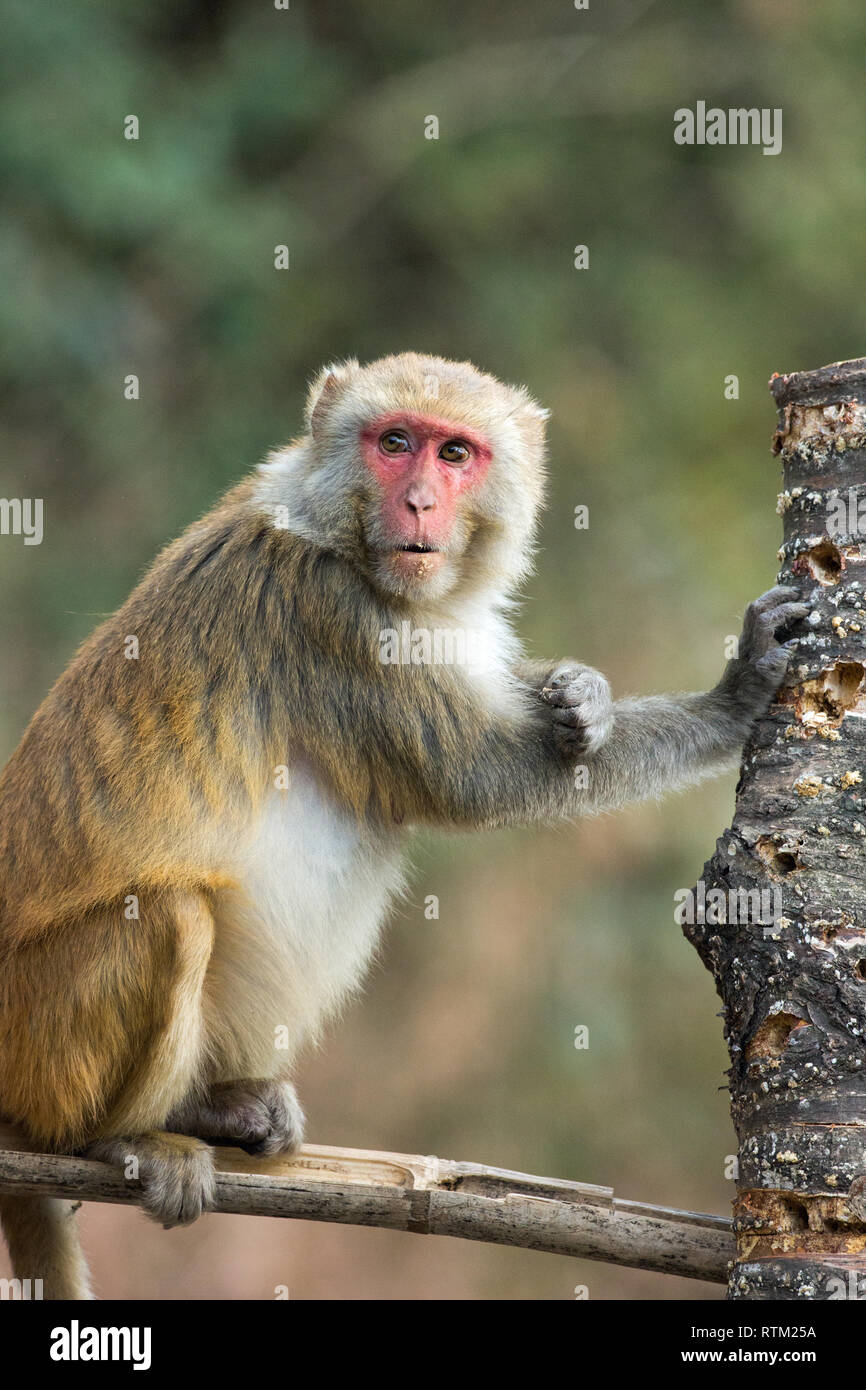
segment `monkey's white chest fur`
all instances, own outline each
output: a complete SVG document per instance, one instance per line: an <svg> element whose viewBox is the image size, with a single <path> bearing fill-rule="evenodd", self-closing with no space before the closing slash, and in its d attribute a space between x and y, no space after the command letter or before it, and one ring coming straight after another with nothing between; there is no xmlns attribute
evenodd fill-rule
<svg viewBox="0 0 866 1390"><path fill-rule="evenodd" d="M377 945L380 929L392 896L402 887L401 837L398 832L373 835L339 807L304 766L293 767L288 790L272 792L235 865L239 889L222 895L217 905L216 942L205 985L205 1026L208 1051L219 1072L234 1076L270 1076L286 1067L303 1042L316 1036L324 1019L338 1010L348 994L358 986Z"/></svg>

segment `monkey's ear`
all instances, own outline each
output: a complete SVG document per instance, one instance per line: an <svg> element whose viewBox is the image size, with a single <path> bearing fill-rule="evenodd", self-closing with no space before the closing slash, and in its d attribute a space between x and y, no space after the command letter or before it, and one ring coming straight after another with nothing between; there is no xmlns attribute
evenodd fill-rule
<svg viewBox="0 0 866 1390"><path fill-rule="evenodd" d="M525 389L521 387L519 405L513 413L517 414L542 426L551 418L551 411L547 408L540 405Z"/></svg>
<svg viewBox="0 0 866 1390"><path fill-rule="evenodd" d="M306 411L306 419L308 432L315 437L327 409L334 401L359 367L358 359L349 359L344 362L331 364L321 369L311 383L308 393Z"/></svg>
<svg viewBox="0 0 866 1390"><path fill-rule="evenodd" d="M509 412L508 418L514 420L530 440L543 447L546 431L546 424L552 414L548 409L540 405L523 390L517 406Z"/></svg>

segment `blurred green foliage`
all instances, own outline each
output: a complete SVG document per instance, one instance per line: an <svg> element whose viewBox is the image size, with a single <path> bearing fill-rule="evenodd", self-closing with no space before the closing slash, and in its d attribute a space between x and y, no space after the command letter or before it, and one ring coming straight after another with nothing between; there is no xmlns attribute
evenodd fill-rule
<svg viewBox="0 0 866 1390"><path fill-rule="evenodd" d="M74 0L60 7L2 0L0 298L0 495L45 498L45 541L37 548L0 536L0 754L10 753L29 715L97 615L115 608L152 554L263 453L298 430L306 378L327 358L418 348L470 359L505 378L523 381L552 408L550 504L521 626L534 654L576 655L604 668L620 691L703 685L715 678L745 602L773 580L777 532L768 374L863 354L866 11L853 0L744 0L598 3L578 12L565 0L415 3L237 0ZM616 1185L625 1196L726 1210L724 1155L734 1148L721 1081L725 1059L711 983L673 925L673 890L691 884L731 812L732 778L671 803L561 831L418 842L416 886L395 917L384 969L302 1078L316 1140L426 1151ZM182 1287L167 1281L178 1252L126 1211L88 1214L100 1275L123 1295L271 1297L269 1280L290 1283L293 1297L570 1297L574 1283L588 1283L594 1297L710 1295L710 1288L536 1255L340 1229L205 1223L186 1239ZM783 108L784 150L674 146L673 112L696 103ZM440 895L440 921L424 921L424 894ZM573 1049L575 1024L590 1026L590 1051ZM576 504L590 505L590 530L573 529ZM126 374L140 376L141 400L124 400ZM290 270L274 270L275 245L290 247ZM589 245L590 269L573 268L574 246ZM122 138L126 115L139 116L140 140ZM119 1254L134 1239L140 1251L132 1274ZM724 378L739 376L739 400L724 399ZM429 114L439 117L439 140L423 138Z"/></svg>

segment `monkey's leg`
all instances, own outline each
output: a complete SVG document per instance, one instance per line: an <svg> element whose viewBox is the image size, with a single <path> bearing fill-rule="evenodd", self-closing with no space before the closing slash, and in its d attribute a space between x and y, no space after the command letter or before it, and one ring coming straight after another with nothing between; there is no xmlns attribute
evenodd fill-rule
<svg viewBox="0 0 866 1390"><path fill-rule="evenodd" d="M125 920L121 903L100 907L85 918L45 929L6 952L0 976L0 1085L4 1115L24 1127L31 1139L61 1152L75 1152L96 1139L162 1129L168 1112L188 1095L203 1070L202 988L213 945L213 919L204 897L196 893L147 893L139 890L139 919Z"/></svg>
<svg viewBox="0 0 866 1390"><path fill-rule="evenodd" d="M201 1100L190 1099L169 1116L166 1124L180 1134L191 1134L214 1143L230 1143L252 1154L263 1155L297 1151L303 1140L304 1116L293 1085L287 1081L267 1079L244 1079L214 1084Z"/></svg>
<svg viewBox="0 0 866 1390"><path fill-rule="evenodd" d="M192 1138L160 1134L168 1111L189 1092L202 1068L201 991L213 944L213 920L204 896L196 893L139 893L139 920L126 921L120 904L102 907L81 920L50 928L7 951L0 977L0 1082L4 1115L23 1126L30 1140L61 1152L84 1151L127 1166L128 1175L143 1181L146 1208L166 1223L190 1219L210 1203L213 1182L211 1150ZM87 1298L87 1276L70 1220L61 1220L58 1204L13 1194L4 1197L1 1212L19 1278L44 1278L47 1297Z"/></svg>
<svg viewBox="0 0 866 1390"><path fill-rule="evenodd" d="M89 1147L86 1155L120 1166L128 1178L141 1182L143 1210L167 1227L190 1223L212 1205L215 1183L212 1152L202 1140L169 1131L168 1112L194 1086L203 1066L202 988L213 945L213 919L205 899L197 894L176 894L165 906L171 949L171 968L161 983L166 995L161 1023L142 1052L138 1064Z"/></svg>

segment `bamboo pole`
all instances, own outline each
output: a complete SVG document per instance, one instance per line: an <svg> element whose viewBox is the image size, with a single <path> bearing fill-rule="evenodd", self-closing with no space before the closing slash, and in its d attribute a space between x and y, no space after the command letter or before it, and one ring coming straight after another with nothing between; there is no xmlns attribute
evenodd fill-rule
<svg viewBox="0 0 866 1390"><path fill-rule="evenodd" d="M313 1220L457 1237L573 1256L724 1284L733 1249L730 1221L722 1217L685 1212L615 1198L611 1188L521 1174L482 1165L415 1155L305 1145L293 1158L253 1158L236 1149L217 1147L217 1212ZM77 1157L29 1151L21 1135L10 1126L0 1125L0 1191L56 1196L68 1199L133 1204L140 1202L140 1187L111 1166Z"/></svg>

